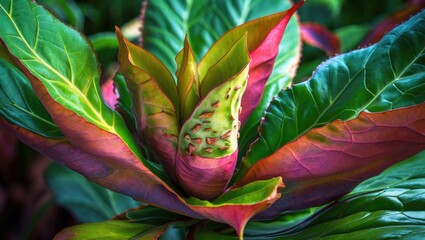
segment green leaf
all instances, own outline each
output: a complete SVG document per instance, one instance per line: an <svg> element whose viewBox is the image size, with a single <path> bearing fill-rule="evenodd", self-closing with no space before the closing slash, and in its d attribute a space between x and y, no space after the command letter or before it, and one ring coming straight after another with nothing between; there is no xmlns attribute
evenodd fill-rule
<svg viewBox="0 0 425 240"><path fill-rule="evenodd" d="M22 0L5 0L0 4L0 20L2 24L0 31L0 36L10 53L20 61L30 75L40 80L50 95L55 101L83 118L88 122L93 124L108 132L118 136L130 147L131 151L140 157L140 151L120 116L104 103L100 93L98 63L90 45L82 35L58 20L48 11L33 2ZM47 105L48 110L55 119L51 111ZM58 124L61 129L65 126ZM62 131L66 136L68 132Z"/></svg>
<svg viewBox="0 0 425 240"><path fill-rule="evenodd" d="M194 58L193 53L186 38L184 43L184 47L182 51L177 55L176 60L178 67L176 74L178 81L177 87L180 100L180 123L184 123L186 120L192 113L196 106L201 100L200 89L200 84L197 67L197 64Z"/></svg>
<svg viewBox="0 0 425 240"><path fill-rule="evenodd" d="M117 49L118 47L118 43L116 38L116 34L112 32L100 32L102 33L97 33L89 37L95 51L97 52L108 49Z"/></svg>
<svg viewBox="0 0 425 240"><path fill-rule="evenodd" d="M52 191L56 201L59 205L65 208L69 211L81 222L91 222L108 220L129 209L140 206L142 203L135 201L131 197L118 193L114 192L88 180L81 175L63 166L53 162L46 170L44 174L46 183Z"/></svg>
<svg viewBox="0 0 425 240"><path fill-rule="evenodd" d="M139 239L143 239L141 235L155 229L155 226L144 224L113 220L108 221L95 223L89 223L78 225L64 229L55 236L54 240L65 240L69 239L80 240L86 240L105 239L118 240ZM145 238L148 239L153 239L151 238Z"/></svg>
<svg viewBox="0 0 425 240"><path fill-rule="evenodd" d="M63 135L57 126L52 120L49 114L36 96L28 80L22 72L4 59L0 59L0 114L10 123L24 128L45 137L54 138L62 138Z"/></svg>
<svg viewBox="0 0 425 240"><path fill-rule="evenodd" d="M113 79L115 88L118 93L118 100L117 109L123 117L126 123L126 124L132 132L136 132L136 123L131 109L132 103L131 95L128 89L127 84L122 74L118 72L117 72Z"/></svg>
<svg viewBox="0 0 425 240"><path fill-rule="evenodd" d="M244 35L228 50L228 54L215 65L210 70L201 85L201 95L203 98L190 117L183 125L180 132L179 141L180 153L187 155L192 155L192 153L199 156L217 158L229 155L237 150L237 138L239 126L238 122L239 110L241 102L241 97L245 90L247 84L249 64L250 59L246 47L246 35ZM230 74L226 66L230 65L230 60L233 64ZM239 56L237 61L233 59L235 55Z"/></svg>
<svg viewBox="0 0 425 240"><path fill-rule="evenodd" d="M248 38L247 33L243 33L229 46L225 46L225 44L220 44L219 46L215 46L211 48L207 55L207 57L199 67L200 79L201 83L200 92L202 98L206 96L211 90L227 81L230 78L238 74L248 65L251 60L249 54L247 47L247 42ZM206 62L204 61L212 60L216 60L215 57L209 57L214 55L220 56L218 61Z"/></svg>
<svg viewBox="0 0 425 240"><path fill-rule="evenodd" d="M184 39L187 33L189 38L189 42L192 47L196 60L199 61L218 38L232 28L248 21L284 10L290 7L289 1L259 0L246 1L236 0L222 0L212 1L208 0L192 1L182 1L167 0L163 1L150 1L147 7L142 35L143 39L143 47L158 57L171 71L175 71L177 68L174 58L181 49L184 44Z"/></svg>
<svg viewBox="0 0 425 240"><path fill-rule="evenodd" d="M242 170L237 174L241 176L256 161L271 154L285 144L302 135L312 128L321 126L337 119L348 120L356 117L362 111L380 112L419 104L425 101L425 84L423 84L425 76L425 28L425 11L393 30L377 44L365 49L355 51L332 58L320 66L310 80L293 86L293 88L281 92L272 103L268 110L260 130L261 136L246 157L243 163ZM409 52L404 49L409 46Z"/></svg>
<svg viewBox="0 0 425 240"><path fill-rule="evenodd" d="M275 191L281 180L280 178L274 178L267 180L261 180L247 184L242 187L228 191L224 193L215 199L210 201L202 200L195 198L187 198L186 201L189 204L193 206L203 206L216 207L232 205L240 205L238 204L248 205L257 203L263 201Z"/></svg>
<svg viewBox="0 0 425 240"><path fill-rule="evenodd" d="M152 206L144 206L141 208L136 210L132 210L128 211L125 215L126 219L131 220L134 222L142 223L147 224L160 225L168 223L184 216L180 215L179 215L175 213L167 211L163 209L154 207Z"/></svg>
<svg viewBox="0 0 425 240"><path fill-rule="evenodd" d="M146 144L155 150L161 162L171 178L174 178L174 161L177 148L177 142L179 131L178 114L179 100L176 86L171 75L158 59L143 49L133 44L125 39L121 31L117 27L117 36L119 43L119 56L120 70L124 77L128 86L133 102L132 110L137 122L137 129L140 135L146 138Z"/></svg>
<svg viewBox="0 0 425 240"><path fill-rule="evenodd" d="M370 29L371 28L366 25L351 25L344 27L340 28L335 31L336 35L341 39L341 51L342 53L358 48L361 41L366 34Z"/></svg>
<svg viewBox="0 0 425 240"><path fill-rule="evenodd" d="M238 236L243 236L245 225L253 216L267 208L277 200L280 198L280 189L284 186L280 177L272 179L256 181L245 185L245 186L227 191L214 200L208 201L195 198L194 197L184 199L191 207L204 216L213 221L225 223L233 227L236 231Z"/></svg>

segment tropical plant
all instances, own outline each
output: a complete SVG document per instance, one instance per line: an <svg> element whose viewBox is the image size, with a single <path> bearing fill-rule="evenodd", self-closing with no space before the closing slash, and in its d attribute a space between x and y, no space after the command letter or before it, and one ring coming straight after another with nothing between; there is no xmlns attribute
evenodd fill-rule
<svg viewBox="0 0 425 240"><path fill-rule="evenodd" d="M140 206L105 222L89 223L65 229L57 235L56 239L91 239L95 238L134 239L180 238L209 239L214 236L222 238L271 239L290 239L355 237L380 239L394 236L415 237L425 233L425 218L424 153L397 165L372 180L363 181L379 174L388 167L420 153L425 147L425 11L420 13L390 32L376 44L331 58L318 67L311 78L302 83L291 84L300 57L299 26L291 17L304 1L298 3L288 10L275 13L270 12L289 6L268 1L217 1L210 7L209 1L187 2L187 12L178 15L181 1L150 1L149 9L162 8L163 16L144 11L143 48L126 39L117 27L119 71L114 79L119 103L108 108L101 94L99 65L90 43L82 34L62 22L37 3L26 0L0 0L0 38L2 42L0 54L0 125L24 142L47 156L82 174L89 180L139 201ZM245 9L237 19L227 18L236 9ZM54 170L49 170L50 179L62 177ZM173 24L179 26L164 32L157 30ZM129 201L120 194L110 197ZM92 190L101 193L103 188L97 186ZM215 29L205 29L213 21ZM289 27L282 42L282 36L289 22ZM260 17L257 12L269 15Z"/></svg>

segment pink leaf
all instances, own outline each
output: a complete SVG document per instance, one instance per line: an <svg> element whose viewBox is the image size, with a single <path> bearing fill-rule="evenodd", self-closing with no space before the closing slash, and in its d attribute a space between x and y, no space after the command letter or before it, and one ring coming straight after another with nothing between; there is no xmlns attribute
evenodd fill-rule
<svg viewBox="0 0 425 240"><path fill-rule="evenodd" d="M345 122L338 120L318 129L313 129L305 135L279 149L273 154L259 161L251 167L247 174L234 186L240 186L258 179L266 179L281 176L286 186L281 199L266 212L264 216L270 217L285 210L296 210L325 204L347 193L362 181L378 174L388 167L413 155L425 149L425 103L413 107L405 108L379 113L362 113L358 118Z"/></svg>
<svg viewBox="0 0 425 240"><path fill-rule="evenodd" d="M308 44L318 48L324 51L328 56L332 56L340 52L340 41L337 35L328 30L325 26L315 23L303 23L301 26L301 34L302 40Z"/></svg>
<svg viewBox="0 0 425 240"><path fill-rule="evenodd" d="M106 103L110 108L115 110L118 103L118 97L115 91L115 88L114 83L112 79L108 79L105 83L103 83L101 87L102 95Z"/></svg>

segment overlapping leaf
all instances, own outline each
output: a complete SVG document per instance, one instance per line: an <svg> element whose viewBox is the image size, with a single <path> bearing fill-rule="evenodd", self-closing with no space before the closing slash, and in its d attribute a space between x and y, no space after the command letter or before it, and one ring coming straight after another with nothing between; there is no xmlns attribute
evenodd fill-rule
<svg viewBox="0 0 425 240"><path fill-rule="evenodd" d="M311 239L324 239L328 240L345 239L420 239L425 233L425 207L425 187L424 183L425 177L425 151L414 157L391 167L381 174L362 183L349 195L326 207L296 226L285 227L286 219L274 219L272 223L265 221L255 221L247 225L245 239L280 239L284 240ZM222 239L237 239L232 232L224 230L222 226L209 225L196 227L195 238L200 240L213 238Z"/></svg>
<svg viewBox="0 0 425 240"><path fill-rule="evenodd" d="M261 136L244 160L241 170L238 174L240 177L258 160L271 154L285 144L292 141L312 128L321 126L337 119L346 120L354 118L361 112L365 110L376 112L410 106L424 102L425 98L423 81L425 77L424 51L425 33L423 28L425 12L423 12L389 33L381 42L368 48L356 51L333 58L321 65L310 80L296 85L292 88L282 92L278 96L272 103L268 110L261 128ZM405 51L405 46L409 46L409 51Z"/></svg>
<svg viewBox="0 0 425 240"><path fill-rule="evenodd" d="M0 33L0 37L11 54L18 59L37 94L60 129L69 139L75 145L90 152L109 157L113 152L106 153L104 146L97 144L88 144L93 138L101 136L115 142L117 146L122 145L121 149L117 147L116 151L123 151L120 155L124 157L123 152L132 155L141 156L137 146L119 115L106 106L100 95L98 63L89 44L79 33L63 24L44 9L33 2L11 0L2 2L0 9L0 19L2 26ZM90 130L78 131L71 126L75 124L82 124L89 126ZM128 155L126 159L132 159Z"/></svg>
<svg viewBox="0 0 425 240"><path fill-rule="evenodd" d="M65 208L70 212L81 222L91 222L108 220L123 212L133 208L139 207L142 203L136 201L130 197L110 190L100 186L97 184L89 181L83 176L63 166L56 163L51 163L44 173L45 180L53 194L56 202L61 206Z"/></svg>
<svg viewBox="0 0 425 240"><path fill-rule="evenodd" d="M184 44L184 40L187 33L196 59L198 62L219 37L232 28L251 20L288 9L291 5L289 1L258 0L250 1L229 0L223 1L210 1L202 0L194 2L190 1L182 1L167 0L163 1L152 1L148 2L145 15L143 21L143 30L142 34L143 42L143 47L163 61L167 68L174 72L177 68L174 58L181 49ZM284 57L286 53L281 51L280 56ZM289 39L287 41L297 41L300 39ZM296 30L295 25L292 30Z"/></svg>
<svg viewBox="0 0 425 240"><path fill-rule="evenodd" d="M303 23L301 26L301 34L302 38L306 43L318 48L322 50L329 56L333 56L341 51L340 48L340 40L337 35L333 33L324 26L319 24L313 23Z"/></svg>
<svg viewBox="0 0 425 240"><path fill-rule="evenodd" d="M63 138L62 134L40 101L39 101L34 93L28 80L22 72L14 66L3 59L0 59L0 100L1 104L0 111L1 115L10 122L21 126L31 131L43 136L53 138Z"/></svg>
<svg viewBox="0 0 425 240"><path fill-rule="evenodd" d="M119 115L107 107L103 102L99 92L97 63L89 45L81 35L55 18L46 10L32 2L16 0L3 2L0 6L0 16L3 26L0 30L0 37L5 43L9 52L19 60L36 93L53 119L67 139L48 139L16 126L5 126L12 129L19 138L44 154L61 162L100 184L119 192L127 194L136 199L159 205L180 212L179 208L185 209L181 213L200 217L184 205L164 182L147 168L140 160L140 152L134 140ZM38 28L38 36L34 34ZM157 194L147 194L153 191Z"/></svg>
<svg viewBox="0 0 425 240"><path fill-rule="evenodd" d="M94 223L88 223L64 229L54 237L54 240L66 240L70 239L81 240L108 239L120 240L129 239L158 239L153 237L157 234L150 235L146 235L155 232L156 227L148 224L135 223L113 220L109 221Z"/></svg>
<svg viewBox="0 0 425 240"><path fill-rule="evenodd" d="M337 121L318 129L314 129L303 136L279 149L273 154L255 163L242 180L241 184L258 179L267 179L271 177L282 176L286 185L281 199L268 210L261 214L268 218L284 210L301 209L324 204L350 191L360 182L379 173L386 168L419 152L425 148L425 104L379 113L363 113L358 117L347 122Z"/></svg>
<svg viewBox="0 0 425 240"><path fill-rule="evenodd" d="M143 49L133 44L124 38L121 32L117 28L117 36L119 43L119 55L120 69L127 82L133 101L133 113L137 120L137 126L139 134L145 137L144 142L150 146L157 154L162 164L171 178L174 178L174 161L177 149L177 140L179 132L178 111L179 103L179 99L176 86L170 73L161 63L158 59Z"/></svg>

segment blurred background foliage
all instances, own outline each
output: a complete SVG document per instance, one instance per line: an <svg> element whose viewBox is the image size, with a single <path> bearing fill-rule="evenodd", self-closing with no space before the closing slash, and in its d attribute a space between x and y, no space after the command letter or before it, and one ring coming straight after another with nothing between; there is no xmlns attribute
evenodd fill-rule
<svg viewBox="0 0 425 240"><path fill-rule="evenodd" d="M56 164L52 165L51 160L47 159L20 143L7 133L0 129L0 239L51 239L55 233L68 226L74 225L79 222L99 221L111 218L128 208L133 208L141 204L123 196L112 192L87 181L79 175ZM298 12L302 27L312 23L320 25L319 34L328 31L330 38L340 43L330 43L328 38L320 42L332 45L332 50L326 51L313 42L304 44L299 70L294 81L299 82L307 79L318 65L332 55L358 48L363 45L372 44L372 40L364 40L374 34L383 34L396 24L403 21L425 6L424 0L391 0L381 1L359 0L308 0ZM112 78L116 70L117 43L115 39L114 26L119 26L127 37L136 42L140 39L139 32L140 27L139 15L142 11L142 1L106 0L101 1L89 0L39 0L38 2L47 7L60 18L87 35L92 42L100 60L102 71L102 83ZM314 40L316 32L303 38L308 42L308 36Z"/></svg>

